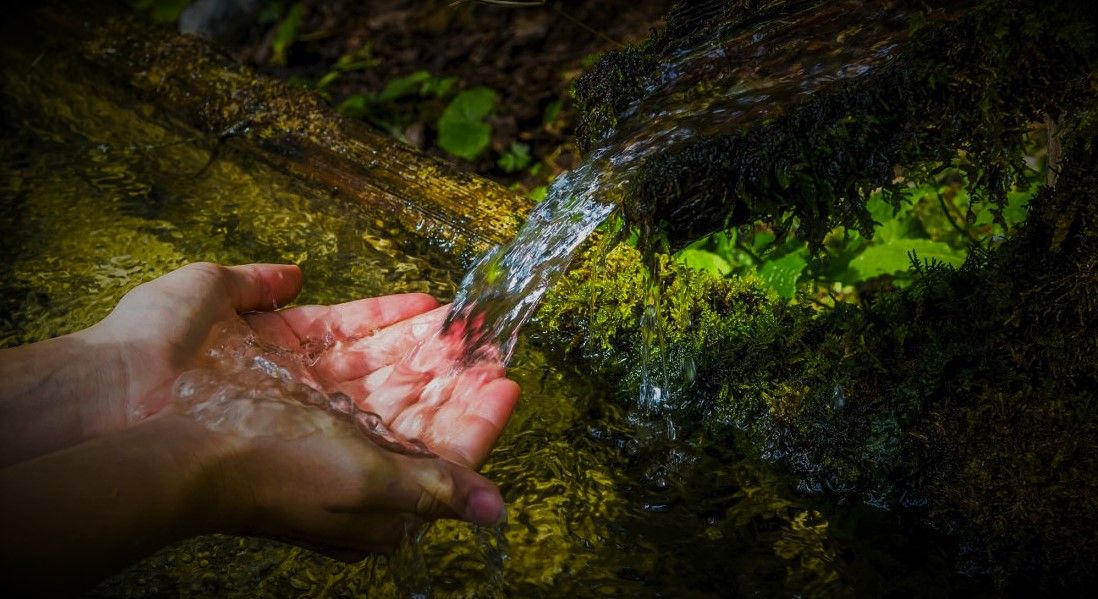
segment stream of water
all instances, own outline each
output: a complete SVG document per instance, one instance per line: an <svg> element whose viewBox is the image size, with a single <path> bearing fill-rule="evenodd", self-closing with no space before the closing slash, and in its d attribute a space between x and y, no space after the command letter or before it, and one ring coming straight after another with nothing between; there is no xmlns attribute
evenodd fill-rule
<svg viewBox="0 0 1098 599"><path fill-rule="evenodd" d="M619 130L608 132L601 147L551 184L545 201L535 209L512 242L484 254L462 281L446 325L461 324L470 362L502 358L505 363L512 354L522 325L533 315L546 291L565 273L577 250L615 209L638 169L654 154L671 151L701 137L731 133L773 117L831 83L869 74L887 62L908 31L909 21L899 1L868 2L850 0L830 3L806 3L804 9L787 17L740 28L713 27L713 33L693 46L675 51L660 68L640 99L621 113ZM671 389L668 364L645 364L638 398L641 405L653 409L669 400ZM648 305L642 323L648 343L659 344L662 337L658 317L659 281L651 281L646 299ZM690 20L704 21L724 4L709 2L700 9L684 8Z"/></svg>

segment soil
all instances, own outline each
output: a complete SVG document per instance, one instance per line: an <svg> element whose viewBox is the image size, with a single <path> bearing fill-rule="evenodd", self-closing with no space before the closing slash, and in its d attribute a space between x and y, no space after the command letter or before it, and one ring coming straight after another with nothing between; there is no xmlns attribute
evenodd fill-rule
<svg viewBox="0 0 1098 599"><path fill-rule="evenodd" d="M532 6L502 6L475 0L400 0L380 2L342 0L333 2L305 1L297 36L285 52L285 66L272 65L272 46L289 6L269 10L251 26L242 41L228 49L236 59L265 73L310 85L324 76L338 59L369 45L370 66L344 73L325 89L335 106L350 95L377 93L391 80L422 69L439 77L456 77L455 91L483 85L498 93L498 105L488 120L493 129L491 149L471 163L448 155L436 145L435 122L445 105L445 99L413 98L412 117L385 129L422 150L446 157L485 176L528 190L545 183L554 175L571 167L579 155L573 142L573 117L567 92L575 78L604 51L646 39L653 28L659 27L673 0L642 2L631 0L594 0L549 2ZM509 174L496 163L499 156L515 141L529 145L533 168ZM559 99L561 110L556 118L546 119L546 108Z"/></svg>

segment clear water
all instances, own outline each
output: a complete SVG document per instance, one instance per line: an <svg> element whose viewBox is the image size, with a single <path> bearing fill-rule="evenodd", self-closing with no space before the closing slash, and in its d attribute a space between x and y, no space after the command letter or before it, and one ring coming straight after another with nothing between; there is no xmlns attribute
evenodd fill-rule
<svg viewBox="0 0 1098 599"><path fill-rule="evenodd" d="M483 472L499 484L509 504L509 523L500 531L506 549L487 531L452 522L439 522L424 533L421 543L393 557L348 565L310 551L262 539L206 535L171 546L101 584L90 594L109 597L208 596L402 596L428 585L435 596L729 596L870 596L884 594L979 593L980 583L952 573L950 561L901 516L858 505L834 505L799 495L789 481L736 450L733 440L688 436L671 445L642 441L648 421L607 400L608 391L578 368L522 343L514 346L510 374L522 385L524 397ZM457 293L452 271L436 256L416 251L414 240L361 207L304 186L244 156L228 152L208 166L211 142L170 126L147 104L111 101L112 91L86 78L88 71L53 57L5 56L0 93L0 344L11 346L77 330L104 316L127 289L189 261L292 261L303 265L307 276L301 302L328 303L398 291L426 291L446 300Z"/></svg>
<svg viewBox="0 0 1098 599"><path fill-rule="evenodd" d="M703 137L730 132L769 119L830 83L864 75L886 63L910 26L898 1L846 1L808 4L808 8L785 19L753 24L746 29L717 28L711 36L670 56L640 101L622 112L619 130L608 133L603 147L589 155L577 168L555 179L541 205L537 207L511 243L486 253L462 280L448 323L462 323L473 361L479 353L509 358L522 325L533 315L542 296L566 271L577 249L616 208L626 187L647 158ZM669 400L671 377L665 364L645 364L639 404L655 409ZM644 318L647 342L658 345L662 336L656 318ZM659 281L652 281L648 299L651 314L658 314Z"/></svg>

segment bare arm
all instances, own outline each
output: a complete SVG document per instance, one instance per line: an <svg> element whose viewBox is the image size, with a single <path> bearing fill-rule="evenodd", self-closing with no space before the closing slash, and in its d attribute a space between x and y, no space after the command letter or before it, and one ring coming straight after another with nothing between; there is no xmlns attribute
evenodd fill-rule
<svg viewBox="0 0 1098 599"><path fill-rule="evenodd" d="M44 587L57 586L56 590L76 591L178 539L222 528L220 508L213 505L215 464L233 445L179 416L158 419L119 434L111 435L0 470L0 530L4 530L2 564L5 588Z"/></svg>
<svg viewBox="0 0 1098 599"><path fill-rule="evenodd" d="M0 427L0 467L12 464L75 444L110 430L109 422L123 418L124 414L109 413L110 402L91 401L94 397L114 393L125 387L123 369L119 367L119 353L113 345L92 343L87 337L86 331L20 347L0 350Z"/></svg>

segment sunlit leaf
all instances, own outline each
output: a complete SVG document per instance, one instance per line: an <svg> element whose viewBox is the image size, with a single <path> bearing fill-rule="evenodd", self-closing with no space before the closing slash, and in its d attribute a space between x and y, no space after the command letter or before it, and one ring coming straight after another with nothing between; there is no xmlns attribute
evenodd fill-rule
<svg viewBox="0 0 1098 599"><path fill-rule="evenodd" d="M526 196L536 202L540 202L544 201L547 196L548 190L548 186L542 185L543 186L538 186L530 190Z"/></svg>
<svg viewBox="0 0 1098 599"><path fill-rule="evenodd" d="M458 94L445 109L438 122L438 143L446 151L456 156L471 160L477 157L488 147L491 137L491 126L482 120L494 109L496 101L496 92L484 87L477 87Z"/></svg>
<svg viewBox="0 0 1098 599"><path fill-rule="evenodd" d="M761 267L758 272L760 278L766 282L783 298L790 299L795 296L798 282L807 265L807 260L803 251L796 251L774 260L768 260Z"/></svg>
<svg viewBox="0 0 1098 599"><path fill-rule="evenodd" d="M888 243L882 243L869 246L858 256L851 260L850 267L855 282L864 281L882 275L904 273L912 266L909 254L914 251L918 260L937 261L955 266L962 264L965 258L965 252L953 248L943 242L926 239L898 239Z"/></svg>
<svg viewBox="0 0 1098 599"><path fill-rule="evenodd" d="M680 262L691 268L710 272L721 276L729 274L732 270L732 266L725 259L718 255L707 251L695 249L687 248L676 254L676 259Z"/></svg>

